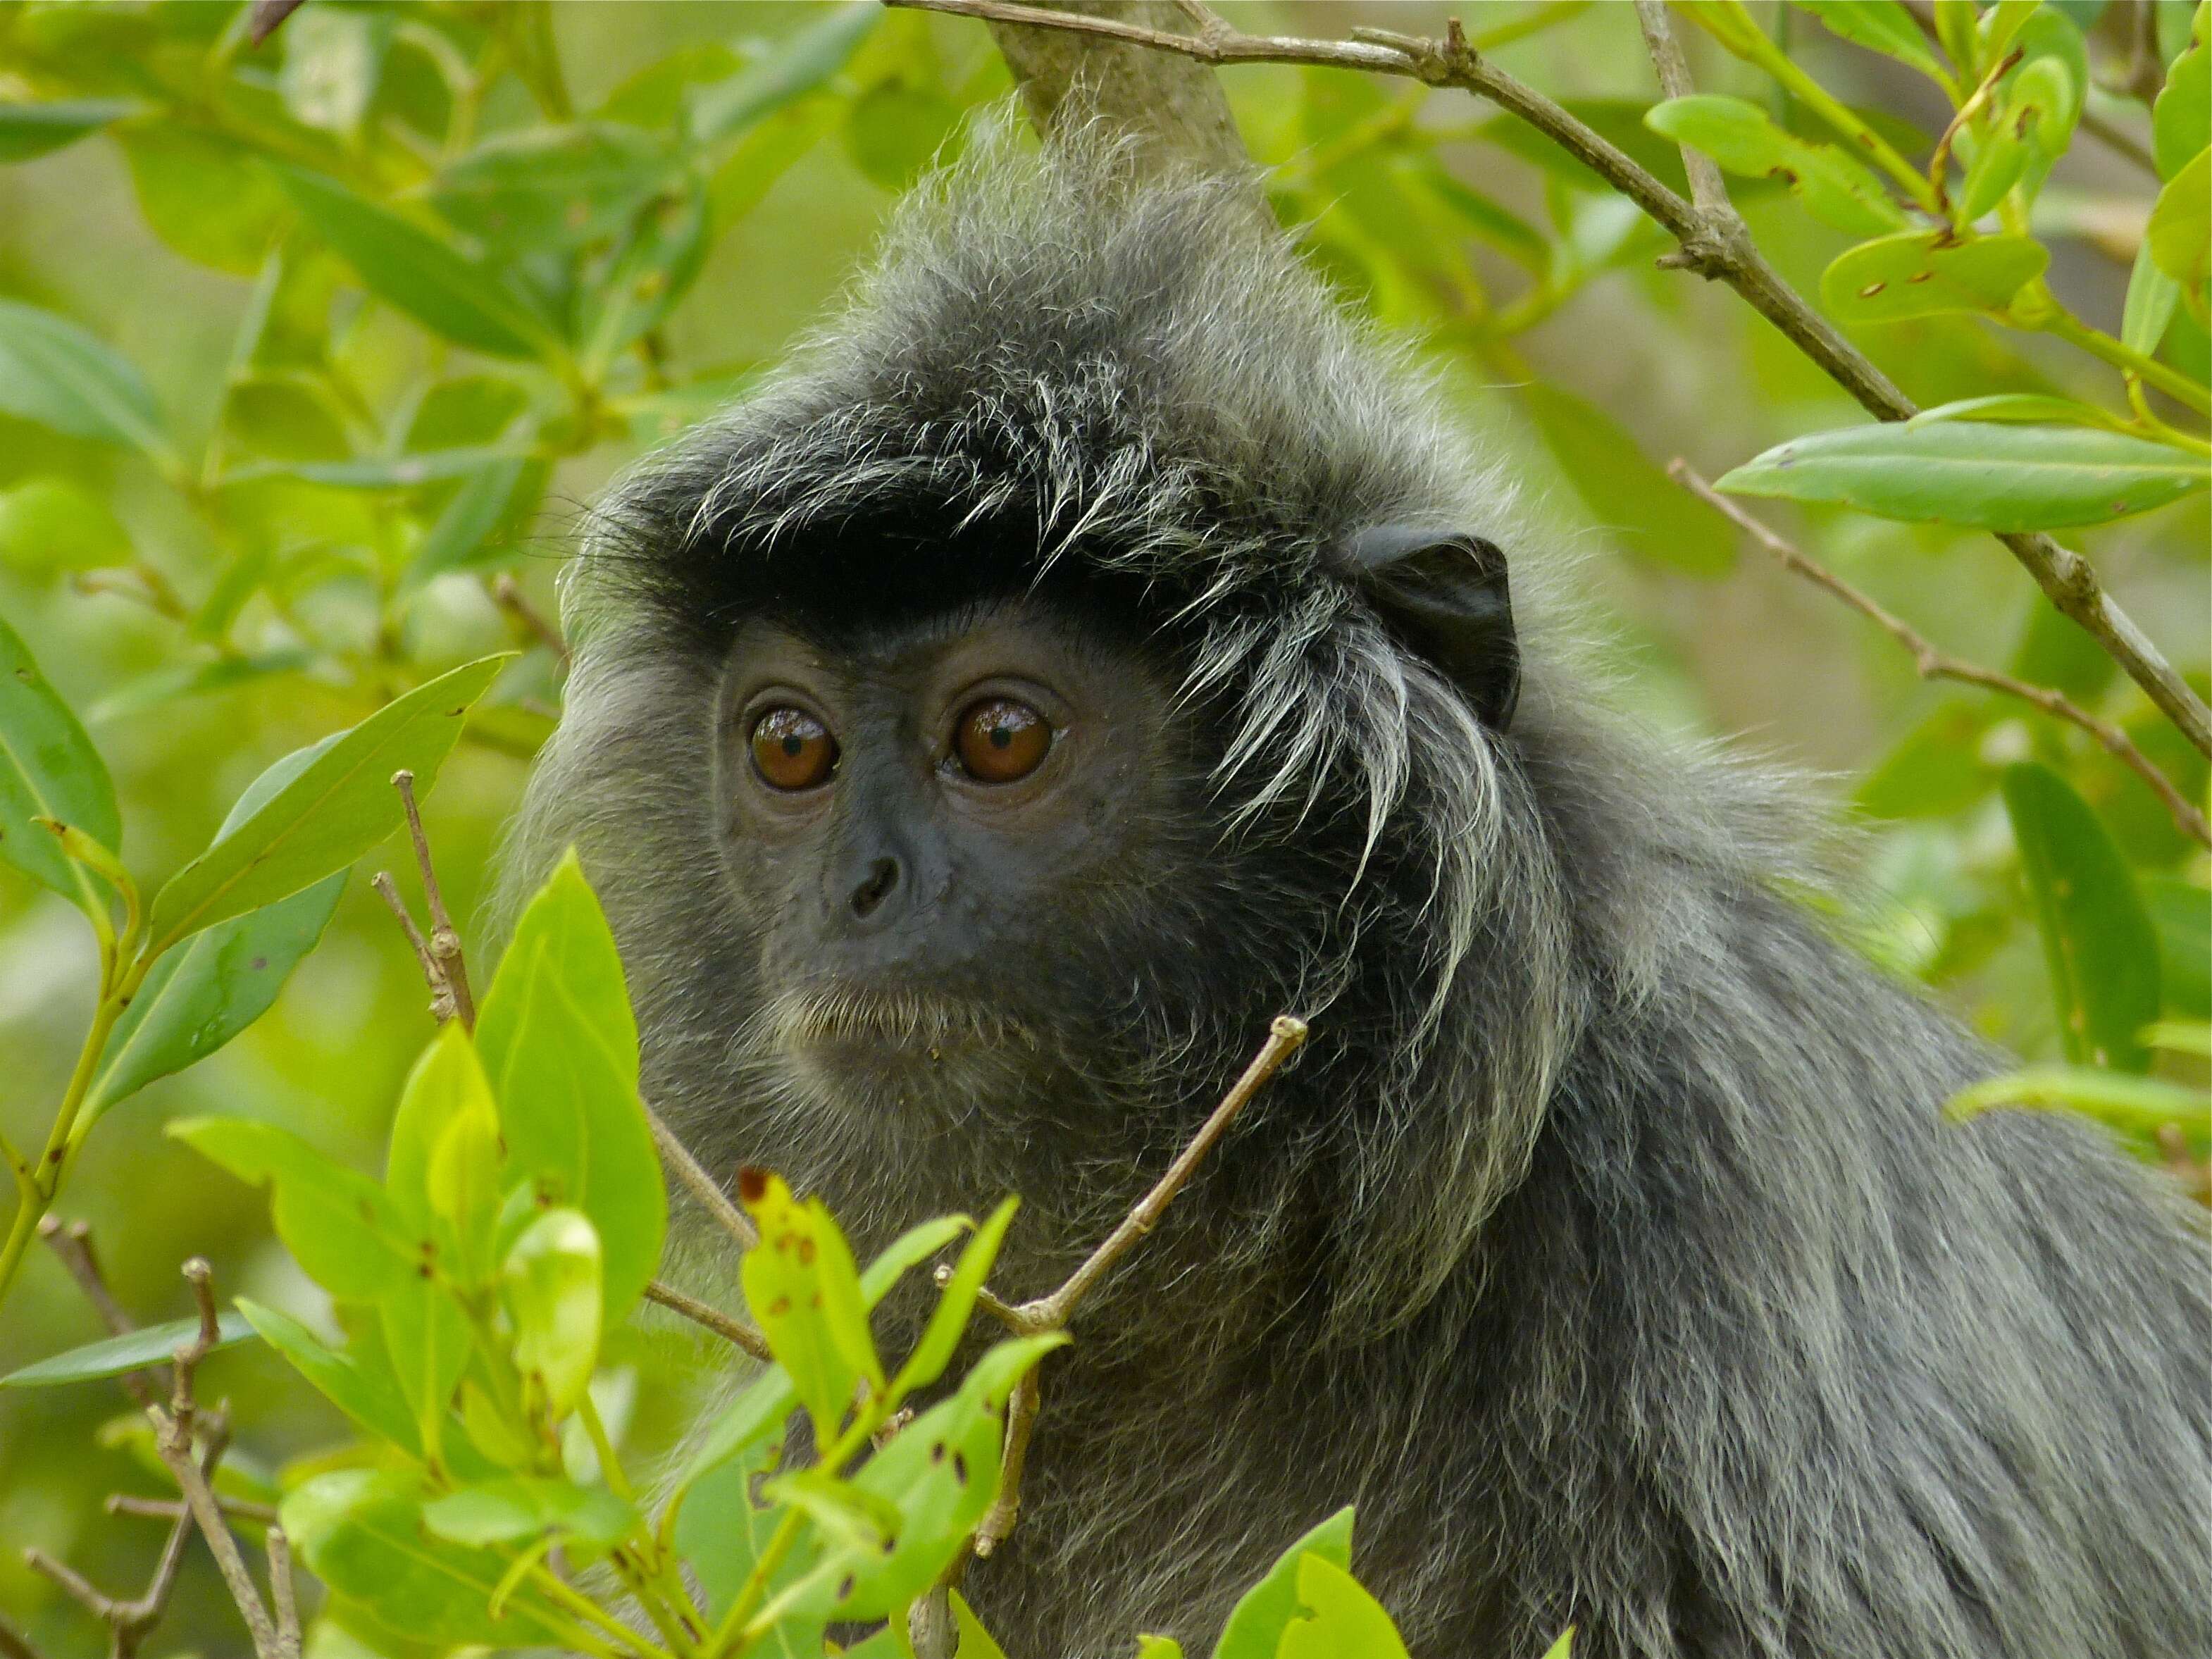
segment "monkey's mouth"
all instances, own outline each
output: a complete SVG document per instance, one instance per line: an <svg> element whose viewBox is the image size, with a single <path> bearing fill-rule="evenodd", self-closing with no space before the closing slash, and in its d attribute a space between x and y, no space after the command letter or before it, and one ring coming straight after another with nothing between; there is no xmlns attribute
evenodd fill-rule
<svg viewBox="0 0 2212 1659"><path fill-rule="evenodd" d="M963 1057L1011 1050L1028 1055L1038 1048L1033 1033L1002 1010L933 991L904 988L889 991L849 987L781 991L764 1010L772 1046L793 1057L869 1069L933 1067Z"/></svg>

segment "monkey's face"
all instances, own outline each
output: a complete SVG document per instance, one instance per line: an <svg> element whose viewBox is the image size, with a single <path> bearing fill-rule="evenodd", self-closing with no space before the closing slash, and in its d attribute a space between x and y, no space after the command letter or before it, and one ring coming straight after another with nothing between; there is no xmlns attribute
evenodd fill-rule
<svg viewBox="0 0 2212 1659"><path fill-rule="evenodd" d="M1110 644L1033 601L1009 601L878 626L824 630L763 619L740 627L726 669L715 766L725 872L758 951L762 1005L750 1012L746 1039L778 1084L829 1110L946 1121L1037 1106L1037 1091L1070 1084L1073 1062L1145 992L1133 982L1126 939L1157 939L1158 909L1194 872L1166 826L1191 820L1194 765L1169 728L1172 685L1138 652Z"/></svg>

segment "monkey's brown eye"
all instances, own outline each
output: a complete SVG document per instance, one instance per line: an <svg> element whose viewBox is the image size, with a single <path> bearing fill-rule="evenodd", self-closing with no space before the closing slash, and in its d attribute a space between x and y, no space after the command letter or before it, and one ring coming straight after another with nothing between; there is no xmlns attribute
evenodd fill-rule
<svg viewBox="0 0 2212 1659"><path fill-rule="evenodd" d="M786 792L815 787L830 779L838 757L838 746L826 727L811 715L793 707L777 707L764 713L754 725L750 739L753 763L760 777L771 787Z"/></svg>
<svg viewBox="0 0 2212 1659"><path fill-rule="evenodd" d="M955 750L961 765L972 778L988 783L1007 783L1028 775L1042 763L1052 744L1052 728L1043 716L1028 705L1009 698L989 698L971 705L962 714L955 736Z"/></svg>

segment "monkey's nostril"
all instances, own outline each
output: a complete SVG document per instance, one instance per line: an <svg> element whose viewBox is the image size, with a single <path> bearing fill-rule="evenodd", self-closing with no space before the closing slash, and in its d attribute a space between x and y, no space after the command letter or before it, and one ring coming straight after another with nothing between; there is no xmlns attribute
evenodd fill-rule
<svg viewBox="0 0 2212 1659"><path fill-rule="evenodd" d="M878 908L894 890L899 878L899 866L894 860L884 858L874 861L866 877L854 890L849 898L855 918L865 919Z"/></svg>

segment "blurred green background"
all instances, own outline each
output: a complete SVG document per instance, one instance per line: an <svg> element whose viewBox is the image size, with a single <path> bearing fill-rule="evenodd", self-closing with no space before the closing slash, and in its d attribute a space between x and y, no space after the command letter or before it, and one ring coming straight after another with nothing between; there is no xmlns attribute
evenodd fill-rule
<svg viewBox="0 0 2212 1659"><path fill-rule="evenodd" d="M130 867L156 881L193 854L259 769L447 665L508 646L529 650L447 769L426 814L456 914L472 915L559 686L555 661L490 586L503 573L546 615L577 514L613 473L765 363L835 295L898 191L1009 80L980 25L799 3L312 3L257 51L231 3L0 3L0 101L114 100L82 141L0 158L0 295L69 318L137 367L173 434L176 465L0 415L0 608L90 727L120 787ZM2020 704L1919 681L1895 642L1748 546L1662 472L1680 454L1711 477L1794 434L1855 423L1858 408L1726 289L1652 266L1668 240L1522 126L1462 95L1335 72L1251 67L1223 78L1277 202L1351 302L1419 337L1470 423L1518 464L1619 662L1638 715L1804 768L1846 822L1850 918L1874 952L2024 1057L2057 1054L2051 995L1996 778L2009 760L2046 759L2096 808L2160 927L2168 1015L2206 1018L2206 861L2138 780L2081 736ZM419 896L398 844L358 870L332 924L266 1018L212 1059L120 1107L98 1127L57 1212L88 1220L125 1304L149 1320L186 1311L178 1263L205 1254L224 1289L313 1314L313 1292L268 1235L264 1200L161 1135L164 1120L206 1110L280 1120L363 1167L374 1165L399 1081L430 1030L416 964L366 877L389 866ZM1762 515L1951 652L2050 683L2122 725L2202 804L2204 765L1987 535L1766 503ZM100 1429L125 1402L95 1386L0 1393L0 1609L52 1656L100 1651L100 1628L20 1561L33 1543L126 1595L143 1585L162 1526L102 1513L105 1493L163 1486ZM279 180L286 165L336 178L521 285L579 347L568 368L457 346L362 286ZM0 867L0 1127L19 1144L40 1142L82 1036L96 966L83 920L61 900ZM1638 124L1656 90L1629 6L1497 4L1458 9L1498 60L1680 183L1680 158ZM2079 139L2036 205L2055 289L2080 315L2113 331L2154 184L2112 145ZM1866 331L1858 342L1922 404L2004 391L2057 391L2121 408L2112 372L2056 343L1950 316ZM2208 659L2207 508L2203 496L2067 539L2200 689ZM1928 83L1782 7L1758 12L1817 78L1923 155L1948 112ZM274 1465L339 1437L337 1418L266 1351L249 1346L210 1362L204 1393L234 1401L240 1463ZM0 1309L0 1371L100 1334L92 1312L43 1250ZM1803 293L1847 240L1759 185L1736 191L1761 246ZM1222 9L1241 27L1340 37L1356 23L1437 33L1441 6L1310 3ZM241 1650L235 1619L198 1547L152 1652ZM682 1416L688 1342L665 1331L633 1338L638 1439L665 1439ZM1735 92L1796 120L1754 72L1684 30L1700 89ZM2136 40L2135 6L2066 6L2115 80ZM2123 133L2148 134L2144 105L2100 88L2089 107ZM2202 378L2206 336L2181 314L2164 354Z"/></svg>

